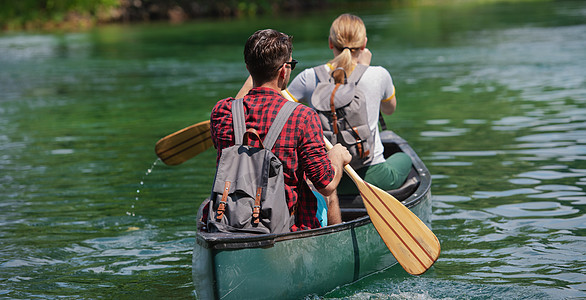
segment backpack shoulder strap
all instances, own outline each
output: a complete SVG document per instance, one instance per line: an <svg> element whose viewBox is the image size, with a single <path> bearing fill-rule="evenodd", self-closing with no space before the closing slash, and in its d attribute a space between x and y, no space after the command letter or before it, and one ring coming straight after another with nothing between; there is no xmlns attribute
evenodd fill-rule
<svg viewBox="0 0 586 300"><path fill-rule="evenodd" d="M246 130L245 118L243 104L243 98L240 98L233 101L232 106L232 112L233 126L235 138L235 145L241 145L243 142L243 136Z"/></svg>
<svg viewBox="0 0 586 300"><path fill-rule="evenodd" d="M330 78L330 76L327 71L326 71L324 66L327 66L325 65L320 65L313 68L320 83L321 82L328 82Z"/></svg>
<svg viewBox="0 0 586 300"><path fill-rule="evenodd" d="M281 132L284 125L287 121L292 112L293 112L299 103L293 102L288 100L284 105L279 111L270 128L263 142L265 149L271 150Z"/></svg>
<svg viewBox="0 0 586 300"><path fill-rule="evenodd" d="M361 64L357 64L355 68L348 79L348 82L357 83L361 78L364 73L368 68L368 66Z"/></svg>

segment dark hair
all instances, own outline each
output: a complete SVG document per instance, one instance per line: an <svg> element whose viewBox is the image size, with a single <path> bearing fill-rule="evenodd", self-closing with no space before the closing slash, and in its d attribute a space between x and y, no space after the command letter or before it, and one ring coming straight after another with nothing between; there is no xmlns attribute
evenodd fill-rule
<svg viewBox="0 0 586 300"><path fill-rule="evenodd" d="M254 80L262 84L276 78L279 69L284 63L288 61L292 53L292 37L278 31L271 29L257 30L246 42L244 50L244 57L247 68Z"/></svg>

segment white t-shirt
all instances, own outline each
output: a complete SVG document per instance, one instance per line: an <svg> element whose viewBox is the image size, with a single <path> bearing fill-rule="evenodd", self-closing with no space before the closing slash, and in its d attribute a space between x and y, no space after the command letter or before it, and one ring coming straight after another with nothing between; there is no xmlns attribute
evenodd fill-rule
<svg viewBox="0 0 586 300"><path fill-rule="evenodd" d="M368 121L371 135L374 139L374 156L371 165L379 164L385 161L383 153L384 148L381 141L378 126L378 119L380 112L380 102L391 98L395 95L395 90L391 76L385 68L378 66L369 66L359 81L358 85L365 94L367 101L367 109ZM287 90L296 101L311 105L310 102L312 94L317 85L317 77L312 67L304 70L293 79ZM329 66L324 65L328 72L331 72Z"/></svg>

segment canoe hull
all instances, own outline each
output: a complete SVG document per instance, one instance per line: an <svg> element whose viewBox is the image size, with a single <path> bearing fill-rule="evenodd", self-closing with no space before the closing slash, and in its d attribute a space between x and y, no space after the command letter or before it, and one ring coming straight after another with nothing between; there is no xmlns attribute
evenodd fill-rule
<svg viewBox="0 0 586 300"><path fill-rule="evenodd" d="M193 278L198 299L299 299L311 294L322 295L342 285L356 281L368 275L386 269L398 263L380 237L367 214L354 220L333 226L294 233L261 235L244 237L226 236L218 236L203 232L198 232L193 254ZM418 187L403 203L430 227L431 213L431 196L429 175L424 165L406 143L402 147L395 136L395 144L404 152L412 156L416 169L425 180Z"/></svg>

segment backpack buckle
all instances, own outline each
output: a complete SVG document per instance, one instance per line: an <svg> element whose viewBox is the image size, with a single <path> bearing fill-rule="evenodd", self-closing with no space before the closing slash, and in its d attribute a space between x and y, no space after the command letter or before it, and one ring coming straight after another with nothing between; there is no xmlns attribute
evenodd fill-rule
<svg viewBox="0 0 586 300"><path fill-rule="evenodd" d="M225 209L225 207L227 204L226 198L227 199L230 188L231 182L227 181L226 180L225 184L221 199L218 206L216 219L219 223L224 215Z"/></svg>
<svg viewBox="0 0 586 300"><path fill-rule="evenodd" d="M262 187L258 187L256 192L255 201L253 208L253 213L252 215L254 224L258 224L260 220L259 218L260 214L260 205L262 194Z"/></svg>
<svg viewBox="0 0 586 300"><path fill-rule="evenodd" d="M254 205L253 208L253 222L254 224L258 224L260 220L259 218L260 214L260 206Z"/></svg>

